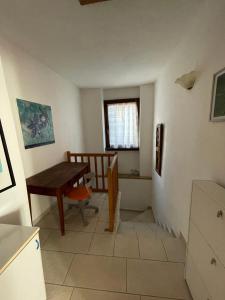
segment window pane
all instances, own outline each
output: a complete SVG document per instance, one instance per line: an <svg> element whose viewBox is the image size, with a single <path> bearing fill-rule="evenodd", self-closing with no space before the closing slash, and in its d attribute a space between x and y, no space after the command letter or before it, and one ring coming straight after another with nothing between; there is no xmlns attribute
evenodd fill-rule
<svg viewBox="0 0 225 300"><path fill-rule="evenodd" d="M119 103L117 104L109 104L108 107L109 132L110 147L115 148L136 148L139 146L138 137L138 111L136 103Z"/></svg>

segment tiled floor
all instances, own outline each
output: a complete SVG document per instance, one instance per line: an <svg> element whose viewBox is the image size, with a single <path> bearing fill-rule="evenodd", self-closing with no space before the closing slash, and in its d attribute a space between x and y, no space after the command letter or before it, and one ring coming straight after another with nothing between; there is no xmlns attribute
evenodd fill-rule
<svg viewBox="0 0 225 300"><path fill-rule="evenodd" d="M185 282L183 278L185 249L183 242L173 237L155 224L151 210L141 213L126 211L121 212L122 221L117 234L113 234L103 231L106 227L105 218L107 214L107 208L104 195L95 194L93 203L100 208L98 216L87 210L88 226L83 227L80 216L75 208L66 213L66 235L62 237L59 232L57 211L55 208L38 223L41 228L40 235L42 251L44 273L48 300L157 300L180 299L187 300L191 299Z"/></svg>

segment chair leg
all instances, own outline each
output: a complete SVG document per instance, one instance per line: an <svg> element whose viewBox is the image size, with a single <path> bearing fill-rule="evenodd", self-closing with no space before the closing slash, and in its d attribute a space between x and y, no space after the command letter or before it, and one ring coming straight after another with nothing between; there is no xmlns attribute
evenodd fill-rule
<svg viewBox="0 0 225 300"><path fill-rule="evenodd" d="M84 213L84 207L80 202L79 206L82 219L84 226L87 226L88 225L88 221L87 223Z"/></svg>

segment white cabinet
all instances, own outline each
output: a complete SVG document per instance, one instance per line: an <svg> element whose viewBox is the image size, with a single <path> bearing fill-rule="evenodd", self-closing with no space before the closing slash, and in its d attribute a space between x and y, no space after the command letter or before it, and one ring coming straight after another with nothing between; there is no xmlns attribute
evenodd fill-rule
<svg viewBox="0 0 225 300"><path fill-rule="evenodd" d="M194 300L225 300L225 189L213 182L209 181L194 181L193 185L192 198L190 221L186 265L186 279L192 294Z"/></svg>
<svg viewBox="0 0 225 300"><path fill-rule="evenodd" d="M34 232L30 235L28 235L26 240L26 234L21 234L21 231L17 232L20 235L22 244L21 243L20 247L18 242L12 243L13 240L13 234L11 229L12 236L10 237L11 241L8 243L8 247L12 244L12 246L16 246L15 252L11 249L8 251L10 254L7 261L7 258L6 254L1 256L0 253L0 261L5 263L1 266L2 270L0 277L0 299L9 300L45 300L46 298L45 287L43 273L42 262L41 258L39 237L38 232ZM0 246L4 242L0 238ZM4 237L4 240L8 239L7 238L7 233ZM27 226L25 230L29 228ZM31 231L31 227L28 231ZM13 252L15 254L12 256ZM19 240L20 238L16 239Z"/></svg>

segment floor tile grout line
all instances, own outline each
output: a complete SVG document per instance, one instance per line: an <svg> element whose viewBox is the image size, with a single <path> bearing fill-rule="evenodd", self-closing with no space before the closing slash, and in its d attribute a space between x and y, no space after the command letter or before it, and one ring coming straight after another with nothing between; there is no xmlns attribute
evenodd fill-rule
<svg viewBox="0 0 225 300"><path fill-rule="evenodd" d="M162 242L163 247L167 260L168 262L169 260L168 256L165 245L164 244L163 239L161 239L161 244Z"/></svg>
<svg viewBox="0 0 225 300"><path fill-rule="evenodd" d="M156 299L154 300L158 300L158 298L163 298L165 300L186 300L183 298L170 298L163 296L158 296L150 294L137 294L126 292L117 291L113 290L108 290L92 288L88 287L79 286L73 285L75 286L62 284L48 283L46 282L45 284L53 285L57 286L68 287L75 289L73 290L78 289L87 290L96 291L112 293L119 294L130 295L144 297L152 297Z"/></svg>
<svg viewBox="0 0 225 300"><path fill-rule="evenodd" d="M179 262L173 261L165 261L153 259L141 258L128 257L107 255L98 254L94 254L85 252L69 252L58 250L52 250L42 249L42 251L51 252L63 253L67 254L80 255L86 255L90 256L91 255L99 257L99 256L104 257L122 259L120 258L134 260L145 261L149 261L163 263L169 263L180 264L184 265L186 263L182 262L178 261Z"/></svg>
<svg viewBox="0 0 225 300"><path fill-rule="evenodd" d="M72 259L67 271L65 277L63 281L63 285L65 282L66 278L69 273L69 272L72 267L72 265L77 255L78 254L74 254L74 257Z"/></svg>
<svg viewBox="0 0 225 300"><path fill-rule="evenodd" d="M138 241L138 245L139 257L141 260L141 256L140 245L139 237L136 231L136 236Z"/></svg>
<svg viewBox="0 0 225 300"><path fill-rule="evenodd" d="M116 236L115 234L114 240L113 253L113 257L116 257L115 254L116 240Z"/></svg>
<svg viewBox="0 0 225 300"><path fill-rule="evenodd" d="M58 284L48 283L50 284L68 287L72 288L72 292L70 296L70 300L71 300L73 293L76 288L95 290L98 291L98 289L96 289L85 287L77 287L73 285L66 285L65 282L74 260L78 254L83 255L89 255L99 257L107 257L125 259L126 267L126 292L122 292L113 290L99 290L99 291L116 293L127 294L137 296L140 300L144 297L147 296L155 298L160 297L160 296L151 295L147 294L135 294L127 293L128 287L128 262L134 260L138 262L146 261L159 262L167 264L168 263L173 263L185 265L183 261L172 261L174 260L169 261L165 245L163 241L163 238L159 236L158 238L161 242L167 259L167 261L158 260L149 258L141 258L140 243L138 232L135 226L135 235L132 237L136 236L138 243L139 258L135 257L123 257L115 256L115 248L116 234L114 235L113 256L110 256L102 254L97 254L89 253L95 234L103 235L105 233L96 233L98 223L105 223L105 222L97 220L95 224L95 230L91 232L81 231L82 230L77 231L72 229L68 230L68 232L89 233L91 237L91 240L88 248L88 252L71 252L58 250L54 250L42 249L42 251L49 252L61 253L65 253L72 254L72 260L69 266L63 282L62 284ZM55 231L60 229L46 228L40 229L49 229L50 232L47 238L43 244L44 246L50 235ZM184 300L184 298L172 298L164 297L165 299L172 300ZM124 237L127 236L125 232ZM156 232L156 229L153 230ZM144 222L139 222L142 223Z"/></svg>
<svg viewBox="0 0 225 300"><path fill-rule="evenodd" d="M88 251L86 252L90 253L93 242L94 242L95 232L92 234L92 236L89 247L88 246Z"/></svg>
<svg viewBox="0 0 225 300"><path fill-rule="evenodd" d="M71 294L69 300L71 300L74 292L75 291L75 287L74 286ZM46 300L48 300L47 298Z"/></svg>
<svg viewBox="0 0 225 300"><path fill-rule="evenodd" d="M42 230L39 230L39 236L40 246L42 250L42 246L43 248L46 243L51 233L50 231L48 235L47 236L47 237L43 243L42 242L40 236L40 231Z"/></svg>
<svg viewBox="0 0 225 300"><path fill-rule="evenodd" d="M72 298L73 293L75 289L75 287L67 286L62 284L50 283L45 282L45 287L47 285L51 285L61 287L72 288L72 291L68 300L71 300ZM48 298L45 299L48 300ZM47 297L47 294L46 295Z"/></svg>

